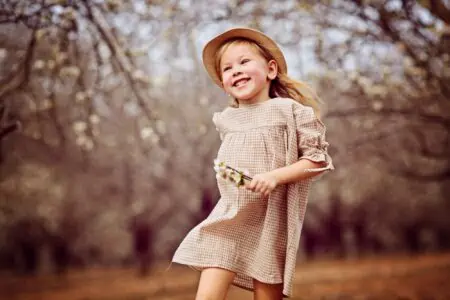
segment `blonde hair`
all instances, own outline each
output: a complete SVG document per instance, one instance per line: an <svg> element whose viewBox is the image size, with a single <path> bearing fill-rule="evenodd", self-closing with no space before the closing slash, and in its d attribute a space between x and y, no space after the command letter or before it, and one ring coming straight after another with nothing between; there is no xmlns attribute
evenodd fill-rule
<svg viewBox="0 0 450 300"><path fill-rule="evenodd" d="M309 85L301 81L295 80L291 78L286 74L278 72L276 78L271 81L269 92L269 97L272 98L281 97L286 98L290 98L304 105L312 107L316 115L319 116L320 110L319 105L321 101L319 97ZM220 80L222 80L220 64L223 53L232 45L248 45L257 51L261 56L265 58L267 62L274 59L269 51L254 41L243 38L237 38L228 41L223 44L215 54L215 63L216 71L219 76ZM235 107L239 106L238 100L233 98L233 100L230 106Z"/></svg>

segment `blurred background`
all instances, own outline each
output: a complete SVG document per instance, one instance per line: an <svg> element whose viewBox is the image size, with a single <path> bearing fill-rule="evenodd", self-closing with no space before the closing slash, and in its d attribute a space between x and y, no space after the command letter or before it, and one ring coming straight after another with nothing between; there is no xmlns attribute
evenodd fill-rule
<svg viewBox="0 0 450 300"><path fill-rule="evenodd" d="M299 254L299 280L295 299L351 299L450 299L450 292L444 279L450 278L450 26L450 0L301 1L183 0L0 0L0 283L0 293L16 299L193 299L197 273L175 266L165 271L176 248L188 231L207 216L219 198L212 166L220 142L211 114L228 106L227 97L207 76L201 61L201 48L213 36L234 26L246 26L262 30L277 41L285 53L290 75L314 86L323 100L322 120L327 124L327 138L336 169L314 183L303 229ZM353 281L370 272L374 298L358 298L358 291L337 289L327 294L302 293L314 283L342 279L344 268ZM402 284L414 292L414 274L420 274L420 286L428 286L431 290L396 296ZM229 299L245 299L250 296L237 292ZM389 284L391 293L383 294ZM127 295L125 286L134 291ZM80 288L92 285L89 291Z"/></svg>

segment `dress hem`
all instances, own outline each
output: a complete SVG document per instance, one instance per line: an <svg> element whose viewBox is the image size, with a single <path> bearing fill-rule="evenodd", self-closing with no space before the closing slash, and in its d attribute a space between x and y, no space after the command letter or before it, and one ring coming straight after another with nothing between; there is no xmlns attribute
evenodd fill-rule
<svg viewBox="0 0 450 300"><path fill-rule="evenodd" d="M202 272L202 268L221 268L235 273L239 273L266 284L284 284L284 282L283 281L279 282L280 281L274 282L268 282L265 280L261 280L257 278L257 276L228 267L223 265L217 264L201 264L189 262L183 262L175 260L172 260L172 263L175 263L187 266L196 271ZM232 284L240 288L250 291L254 291L254 287L253 289L239 284L236 284L233 280ZM283 298L289 298L290 296L286 294L283 291Z"/></svg>

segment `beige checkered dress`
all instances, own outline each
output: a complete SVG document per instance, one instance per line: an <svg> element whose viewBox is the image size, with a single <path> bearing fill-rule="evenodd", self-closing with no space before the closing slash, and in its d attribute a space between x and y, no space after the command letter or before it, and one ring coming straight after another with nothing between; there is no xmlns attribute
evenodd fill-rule
<svg viewBox="0 0 450 300"><path fill-rule="evenodd" d="M292 184L277 187L267 198L244 188L238 188L228 181L217 179L221 197L209 216L189 232L174 255L173 262L184 264L200 270L206 267L219 267L233 271L237 274L232 284L252 290L253 286L252 278L269 284L284 283L283 295L287 297L291 296L295 265L301 229L305 212L311 179ZM325 139L325 128L322 122L315 117L313 110L290 99L276 98L257 104L236 108L228 107L223 112L214 114L213 120L223 141L218 153L218 159L238 169L247 169L251 175L265 172L294 163L301 157L317 162L328 162L327 166L316 171L333 169L332 161L327 152L327 143Z"/></svg>

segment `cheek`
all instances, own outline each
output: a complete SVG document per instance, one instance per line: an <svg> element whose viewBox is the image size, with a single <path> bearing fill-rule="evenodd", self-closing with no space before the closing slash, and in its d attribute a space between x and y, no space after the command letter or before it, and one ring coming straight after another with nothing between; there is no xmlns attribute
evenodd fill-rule
<svg viewBox="0 0 450 300"><path fill-rule="evenodd" d="M224 73L226 74L222 74L222 82L225 89L231 86L232 80L232 76L229 75L229 73Z"/></svg>
<svg viewBox="0 0 450 300"><path fill-rule="evenodd" d="M267 72L264 67L260 65L255 64L253 65L248 67L246 71L247 74L249 75L257 78L264 77L266 76Z"/></svg>
<svg viewBox="0 0 450 300"><path fill-rule="evenodd" d="M263 70L257 69L259 70L252 70L254 71L248 74L251 75L255 83L260 84L266 82L267 76L267 72L266 74Z"/></svg>

